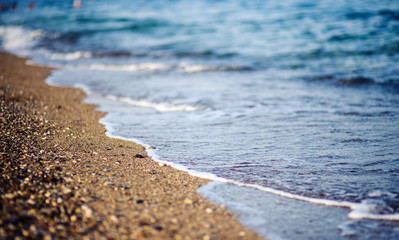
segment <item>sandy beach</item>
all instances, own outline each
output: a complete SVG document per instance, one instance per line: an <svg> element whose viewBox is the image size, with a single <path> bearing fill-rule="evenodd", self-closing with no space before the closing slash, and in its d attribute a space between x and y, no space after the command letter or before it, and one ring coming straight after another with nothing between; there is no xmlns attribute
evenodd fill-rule
<svg viewBox="0 0 399 240"><path fill-rule="evenodd" d="M1 195L0 234L1 239L95 239L260 239L257 235L245 228L238 222L233 214L223 207L214 205L196 193L197 188L209 182L207 180L191 176L186 173L158 163L148 157L143 146L130 142L110 138L105 135L105 129L98 120L106 114L95 111L95 106L82 103L85 94L79 90L61 87L48 86L43 80L52 72L50 68L25 65L26 60L2 52L0 56L1 130L1 163L0 191Z"/></svg>

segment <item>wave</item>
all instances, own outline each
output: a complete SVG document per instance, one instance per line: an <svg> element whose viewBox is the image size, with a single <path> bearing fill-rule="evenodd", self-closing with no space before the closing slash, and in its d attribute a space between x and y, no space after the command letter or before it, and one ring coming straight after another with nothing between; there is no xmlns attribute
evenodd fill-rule
<svg viewBox="0 0 399 240"><path fill-rule="evenodd" d="M77 51L75 52L63 53L49 52L45 52L44 51L43 56L50 60L65 60L70 61L85 58L92 58L93 56L94 55L90 52L82 51Z"/></svg>
<svg viewBox="0 0 399 240"><path fill-rule="evenodd" d="M27 30L21 27L17 26L0 26L0 37L2 40L2 47L6 50L17 54L23 51L25 51L31 48L36 44L39 39L43 37L43 31L39 30Z"/></svg>
<svg viewBox="0 0 399 240"><path fill-rule="evenodd" d="M82 64L76 65L70 64L66 65L58 64L54 64L53 66L67 69L88 70L111 71L178 71L192 74L197 73L211 71L249 71L254 70L253 68L244 66L220 66L204 65L188 64L184 63L177 65L171 65L163 63L146 62L146 63L120 65L106 64L95 63L86 65ZM73 52L75 53L61 54L47 54L47 57L52 60L75 60L79 58L91 57L94 54L87 52Z"/></svg>
<svg viewBox="0 0 399 240"><path fill-rule="evenodd" d="M396 198L396 194L378 191L374 191L367 196L371 198L364 200L360 203L356 203L347 201L341 201L308 197L295 194L271 188L253 184L244 183L230 179L220 177L215 174L206 172L201 172L187 168L183 165L163 160L156 154L157 149L137 139L131 138L127 138L114 134L115 131L110 123L106 121L107 116L99 121L106 126L107 131L106 134L109 137L135 142L145 147L148 154L154 160L161 164L168 165L176 169L184 171L193 176L208 179L214 181L201 188L212 188L218 184L233 184L237 186L251 188L275 195L300 201L308 202L313 204L334 207L347 208L351 210L348 215L349 218L354 220L363 219L383 220L394 221L399 221L399 213L395 211L384 202L377 200L372 199L384 195L390 198Z"/></svg>
<svg viewBox="0 0 399 240"><path fill-rule="evenodd" d="M138 100L126 97L120 97L112 95L106 95L106 98L113 101L116 101L129 104L130 105L137 107L154 109L160 112L180 112L182 111L187 112L200 110L205 108L197 106L192 106L185 104L180 104L165 102L154 102L150 100L144 99L138 99Z"/></svg>
<svg viewBox="0 0 399 240"><path fill-rule="evenodd" d="M83 65L73 66L66 66L64 67L68 69L89 70L93 70L114 71L150 71L165 70L169 70L173 68L169 65L161 63L142 63L140 64L134 64L120 65L98 64Z"/></svg>

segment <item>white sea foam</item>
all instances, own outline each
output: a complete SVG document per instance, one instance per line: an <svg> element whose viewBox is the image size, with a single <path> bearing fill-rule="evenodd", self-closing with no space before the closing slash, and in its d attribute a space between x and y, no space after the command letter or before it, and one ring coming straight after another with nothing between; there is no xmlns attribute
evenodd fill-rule
<svg viewBox="0 0 399 240"><path fill-rule="evenodd" d="M130 105L137 107L154 109L160 112L173 112L186 111L186 112L199 110L202 108L197 106L192 106L185 104L177 104L165 102L155 102L145 99L136 100L131 98L125 97L119 97L111 95L107 95L106 98L113 101L117 101L129 104Z"/></svg>
<svg viewBox="0 0 399 240"><path fill-rule="evenodd" d="M115 71L147 71L166 70L171 69L171 66L166 64L158 63L142 63L140 64L116 65L98 64L83 65L75 66L67 66L66 68L78 69L87 70L94 70Z"/></svg>
<svg viewBox="0 0 399 240"><path fill-rule="evenodd" d="M214 66L198 65L191 65L183 63L181 65L180 63L180 68L185 72L190 73L194 73L208 71L213 71L218 69Z"/></svg>
<svg viewBox="0 0 399 240"><path fill-rule="evenodd" d="M38 30L27 30L21 27L15 26L0 26L0 36L2 39L2 47L6 50L18 54L26 54L25 52L35 44L37 39L38 39L43 35L42 31Z"/></svg>
<svg viewBox="0 0 399 240"><path fill-rule="evenodd" d="M381 197L383 196L394 197L397 195L386 191L376 190L371 192L368 195L368 197Z"/></svg>
<svg viewBox="0 0 399 240"><path fill-rule="evenodd" d="M384 220L399 221L399 213L395 213L392 208L386 206L386 204L381 201L372 201L365 199L367 200L363 200L360 204L357 204L355 208L352 208L352 210L349 214L349 218L354 219L362 219L364 218L378 220ZM387 212L383 214L379 212Z"/></svg>
<svg viewBox="0 0 399 240"><path fill-rule="evenodd" d="M51 60L64 60L71 61L84 58L90 58L94 55L90 52L80 51L75 51L77 52L63 53L51 53L49 52L43 53L44 57L45 57Z"/></svg>

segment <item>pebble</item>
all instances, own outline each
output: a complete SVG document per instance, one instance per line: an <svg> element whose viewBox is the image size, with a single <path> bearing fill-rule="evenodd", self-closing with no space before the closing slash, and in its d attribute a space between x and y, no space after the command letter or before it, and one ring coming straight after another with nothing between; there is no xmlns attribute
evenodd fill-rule
<svg viewBox="0 0 399 240"><path fill-rule="evenodd" d="M70 219L72 222L76 222L77 220L77 216L76 215L72 215L70 218Z"/></svg>
<svg viewBox="0 0 399 240"><path fill-rule="evenodd" d="M112 215L109 217L112 222L116 224L119 224L119 219L114 215Z"/></svg>
<svg viewBox="0 0 399 240"><path fill-rule="evenodd" d="M64 195L65 194L68 194L72 192L73 191L69 188L65 187L63 190Z"/></svg>
<svg viewBox="0 0 399 240"><path fill-rule="evenodd" d="M187 198L184 200L184 204L190 205L194 203L193 202L191 199Z"/></svg>
<svg viewBox="0 0 399 240"><path fill-rule="evenodd" d="M172 223L177 224L178 223L178 219L176 218L172 218L171 221Z"/></svg>
<svg viewBox="0 0 399 240"><path fill-rule="evenodd" d="M207 209L205 211L210 214L211 213L213 213L213 209L209 208L205 208Z"/></svg>
<svg viewBox="0 0 399 240"><path fill-rule="evenodd" d="M113 182L106 182L105 181L104 186L113 186L116 184Z"/></svg>
<svg viewBox="0 0 399 240"><path fill-rule="evenodd" d="M208 235L204 235L203 238L203 240L210 240L210 236Z"/></svg>
<svg viewBox="0 0 399 240"><path fill-rule="evenodd" d="M93 212L91 208L86 205L82 205L82 207L81 207L83 215L88 218L92 218L93 216Z"/></svg>
<svg viewBox="0 0 399 240"><path fill-rule="evenodd" d="M10 199L14 199L15 195L11 193L8 193L4 195L6 197L4 198Z"/></svg>

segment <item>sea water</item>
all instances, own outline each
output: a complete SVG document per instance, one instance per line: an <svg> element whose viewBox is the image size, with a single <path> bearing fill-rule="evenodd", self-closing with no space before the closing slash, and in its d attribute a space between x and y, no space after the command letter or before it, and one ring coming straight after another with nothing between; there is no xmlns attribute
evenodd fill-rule
<svg viewBox="0 0 399 240"><path fill-rule="evenodd" d="M261 235L273 239L399 239L399 2L388 0L377 1L355 0L287 0L273 1L195 0L111 1L99 0L83 1L81 8L75 9L71 1L53 1L37 0L33 9L28 8L29 1L18 1L18 9L11 10L11 1L6 1L6 9L0 12L0 39L2 49L18 55L31 57L30 63L58 67L47 80L50 84L77 87L87 91L87 102L98 104L99 110L109 113L100 121L106 125L109 136L132 140L154 148L149 150L154 158L195 175L213 179L212 183L200 188L199 192L215 203L225 205L236 213L241 222Z"/></svg>

